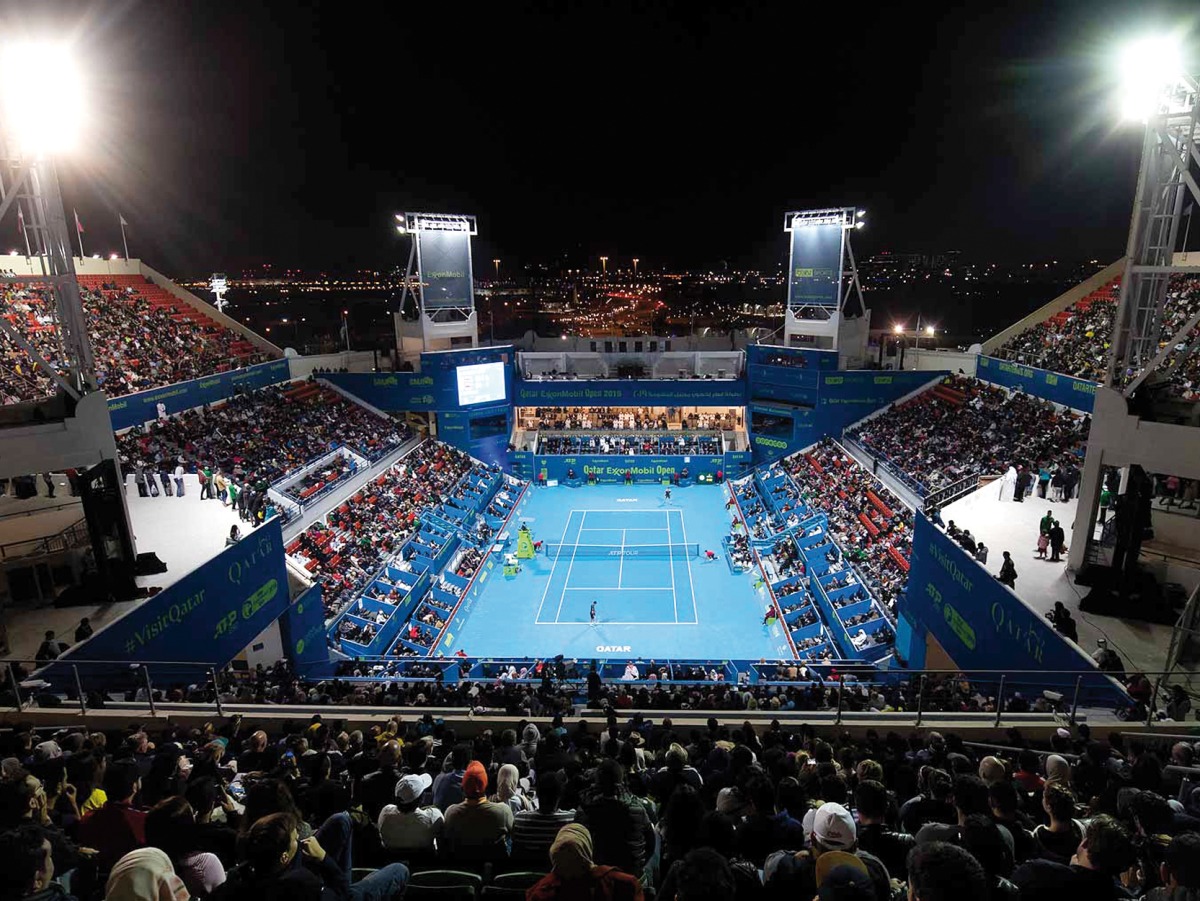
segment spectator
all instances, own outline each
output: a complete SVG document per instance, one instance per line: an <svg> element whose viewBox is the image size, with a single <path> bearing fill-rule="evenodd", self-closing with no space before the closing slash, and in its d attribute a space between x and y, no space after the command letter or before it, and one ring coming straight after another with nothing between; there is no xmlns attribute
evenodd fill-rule
<svg viewBox="0 0 1200 901"><path fill-rule="evenodd" d="M879 781L865 780L859 783L855 791L855 803L858 815L857 833L859 848L878 857L883 863L891 876L904 881L907 877L907 856L915 842L912 835L892 829L885 821L890 799L886 788Z"/></svg>
<svg viewBox="0 0 1200 901"><path fill-rule="evenodd" d="M1028 861L1015 871L1012 880L1020 889L1022 901L1060 901L1071 898L1087 899L1091 901L1107 901L1124 897L1115 877L1127 868L1133 859L1132 847L1126 830L1109 815L1098 815L1089 822L1082 840L1068 864L1046 859Z"/></svg>
<svg viewBox="0 0 1200 901"><path fill-rule="evenodd" d="M932 842L914 847L908 858L908 898L912 901L960 901L964 899L980 899L989 897L988 877L982 867L970 853L955 845L939 842Z"/></svg>
<svg viewBox="0 0 1200 901"><path fill-rule="evenodd" d="M515 817L518 813L532 809L532 803L521 789L517 767L512 764L504 764L498 770L496 780L496 791L491 800L497 803L507 804L512 810Z"/></svg>
<svg viewBox="0 0 1200 901"><path fill-rule="evenodd" d="M396 784L400 777L397 768L400 752L400 744L391 739L383 744L379 752L377 769L367 774L362 781L358 798L365 812L372 821L377 821L383 808L394 796Z"/></svg>
<svg viewBox="0 0 1200 901"><path fill-rule="evenodd" d="M101 874L108 873L116 862L127 853L145 845L145 813L133 807L133 801L142 785L137 764L130 760L117 760L107 767L104 777L104 789L107 799L100 809L85 815L78 828L78 840L83 845L97 850L97 864Z"/></svg>
<svg viewBox="0 0 1200 901"><path fill-rule="evenodd" d="M597 768L594 787L585 794L576 813L576 822L587 826L595 842L595 857L601 864L614 866L631 875L640 876L647 859L647 848L653 845L653 832L648 815L642 803L630 794L626 786L624 769L620 763L611 759L603 759Z"/></svg>
<svg viewBox="0 0 1200 901"><path fill-rule="evenodd" d="M148 847L133 850L123 856L113 867L105 888L105 901L189 901L189 890L176 873L168 856L158 848Z"/></svg>
<svg viewBox="0 0 1200 901"><path fill-rule="evenodd" d="M160 802L146 814L145 823L146 844L163 851L170 860L174 871L182 880L193 898L206 898L225 881L226 875L224 868L217 855L200 850L200 835L197 829L192 807L184 798L176 796Z"/></svg>
<svg viewBox="0 0 1200 901"><path fill-rule="evenodd" d="M443 833L447 853L467 859L486 859L497 856L504 856L507 852L506 844L513 825L513 813L509 805L487 801L487 773L482 763L473 759L468 765L462 777L463 801L450 806L446 812Z"/></svg>
<svg viewBox="0 0 1200 901"><path fill-rule="evenodd" d="M55 867L50 844L39 827L32 825L25 825L17 829L0 834L0 860L3 864L0 868L0 896L8 901L75 901L60 885L54 881Z"/></svg>
<svg viewBox="0 0 1200 901"><path fill-rule="evenodd" d="M1049 819L1049 824L1041 824L1034 830L1033 835L1044 857L1064 863L1069 862L1083 838L1083 829L1080 823L1074 819L1075 798L1069 787L1057 782L1050 782L1044 789L1042 807Z"/></svg>
<svg viewBox="0 0 1200 901"><path fill-rule="evenodd" d="M539 774L537 785L537 808L524 810L515 813L512 834L512 857L524 861L544 861L556 836L563 826L574 821L574 810L560 810L559 806L566 781L560 772L550 771Z"/></svg>
<svg viewBox="0 0 1200 901"><path fill-rule="evenodd" d="M444 827L444 814L435 806L421 806L421 799L434 782L428 774L419 773L401 776L395 784L395 804L385 805L378 818L378 827L384 847L391 850L429 852L433 851Z"/></svg>
<svg viewBox="0 0 1200 901"><path fill-rule="evenodd" d="M640 882L633 876L611 866L599 866L594 863L592 837L588 829L580 824L568 824L561 828L550 848L551 871L525 893L527 901L565 901L569 899L602 898L614 901L641 901L644 896Z"/></svg>
<svg viewBox="0 0 1200 901"><path fill-rule="evenodd" d="M470 762L471 746L464 744L454 746L447 760L449 768L436 777L433 784L433 804L445 813L451 805L461 802L464 796L462 784L466 768Z"/></svg>

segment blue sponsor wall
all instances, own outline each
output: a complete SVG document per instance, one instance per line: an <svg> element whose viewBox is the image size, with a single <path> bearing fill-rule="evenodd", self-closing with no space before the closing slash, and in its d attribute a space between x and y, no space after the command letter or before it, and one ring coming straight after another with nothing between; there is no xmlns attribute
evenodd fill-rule
<svg viewBox="0 0 1200 901"><path fill-rule="evenodd" d="M846 426L916 390L945 373L928 372L829 371L813 372L813 387L791 388L782 384L750 382L751 445L756 463L763 463L795 452L827 436L839 437ZM785 367L762 367L765 377L776 378L775 371ZM761 424L771 422L771 428L755 429L755 421Z"/></svg>
<svg viewBox="0 0 1200 901"><path fill-rule="evenodd" d="M286 608L279 621L282 642L285 653L296 672L306 677L321 678L330 667L330 656L327 643L321 586L317 584L308 589Z"/></svg>
<svg viewBox="0 0 1200 901"><path fill-rule="evenodd" d="M283 614L290 603L280 520L276 518L251 532L238 542L69 651L48 667L50 681L68 678L63 670L67 664L79 664L86 686L89 679L106 682L127 680L129 662L180 661L201 666L180 665L172 675L181 680L204 679L207 666L224 667L255 637ZM87 661L109 661L102 664Z"/></svg>
<svg viewBox="0 0 1200 901"><path fill-rule="evenodd" d="M703 379L685 380L661 380L643 379L631 380L603 379L580 381L523 380L516 379L513 401L516 406L743 406L746 402L746 384L744 379L716 380Z"/></svg>
<svg viewBox="0 0 1200 901"><path fill-rule="evenodd" d="M908 585L900 609L901 616L897 636L897 652L914 668L923 664L926 633L936 638L957 667L965 671L995 670L1009 673L1010 695L1025 682L1055 689L1071 697L1078 674L1084 674L1083 701L1111 703L1122 699L1125 693L1097 670L1092 660L1074 644L1056 632L1042 614L1030 608L922 514L917 513ZM1016 671L1034 671L1024 676ZM993 559L997 571L1000 560Z"/></svg>
<svg viewBox="0 0 1200 901"><path fill-rule="evenodd" d="M203 405L220 402L239 392L256 389L290 379L288 360L276 360L125 396L108 399L108 407L114 430L126 429L157 418L157 404L162 401L168 413L172 414Z"/></svg>
<svg viewBox="0 0 1200 901"><path fill-rule="evenodd" d="M588 474L594 474L597 482L614 483L624 482L625 471L631 471L635 483L651 482L656 483L669 479L687 469L689 480L694 482L702 476L715 478L719 472L724 477L733 478L741 470L745 455L739 453L714 456L648 455L536 455L530 452L515 452L514 470L520 469L519 477L534 480L544 475L547 481L567 482L569 470L574 470L576 481L586 481Z"/></svg>
<svg viewBox="0 0 1200 901"><path fill-rule="evenodd" d="M984 355L979 355L977 365L977 377L982 380L1011 389L1021 389L1026 393L1062 405L1088 413L1092 412L1097 383Z"/></svg>

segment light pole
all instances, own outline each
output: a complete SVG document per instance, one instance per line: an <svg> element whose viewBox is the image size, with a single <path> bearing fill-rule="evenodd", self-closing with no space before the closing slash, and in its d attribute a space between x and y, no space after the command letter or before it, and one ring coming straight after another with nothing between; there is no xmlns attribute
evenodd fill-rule
<svg viewBox="0 0 1200 901"><path fill-rule="evenodd" d="M602 276L606 278L608 257L606 256L599 256L602 266Z"/></svg>
<svg viewBox="0 0 1200 901"><path fill-rule="evenodd" d="M500 267L501 259L495 257L492 261L494 265L495 278L498 282L500 273Z"/></svg>
<svg viewBox="0 0 1200 901"><path fill-rule="evenodd" d="M342 309L342 332L345 343L345 349L348 354L351 350L348 326L348 309Z"/></svg>
<svg viewBox="0 0 1200 901"><path fill-rule="evenodd" d="M632 258L633 270L634 275L636 279L638 274L638 270L639 258L634 257L636 258Z"/></svg>

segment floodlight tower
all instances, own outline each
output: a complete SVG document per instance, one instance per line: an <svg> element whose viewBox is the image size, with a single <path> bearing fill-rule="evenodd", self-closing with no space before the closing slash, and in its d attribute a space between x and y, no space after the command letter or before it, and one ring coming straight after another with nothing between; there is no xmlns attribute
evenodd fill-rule
<svg viewBox="0 0 1200 901"><path fill-rule="evenodd" d="M837 350L842 367L861 366L865 358L870 315L863 298L850 238L853 232L863 227L865 212L854 207L843 207L785 213L784 231L791 235L783 344Z"/></svg>
<svg viewBox="0 0 1200 901"><path fill-rule="evenodd" d="M225 296L228 290L228 281L225 273L213 273L209 282L209 287L215 298L214 307L220 312L224 312L226 304Z"/></svg>
<svg viewBox="0 0 1200 901"><path fill-rule="evenodd" d="M69 45L61 43L31 42L5 46L0 49L0 222L11 212L21 221L36 270L46 278L54 300L58 327L55 332L59 353L68 370L65 378L8 322L0 318L0 329L65 392L76 400L97 387L92 350L86 326L71 248L71 239L57 177L55 158L72 150L84 112L82 80Z"/></svg>
<svg viewBox="0 0 1200 901"><path fill-rule="evenodd" d="M455 339L469 338L472 346L478 346L478 324L474 301L471 238L478 234L476 218L472 215L409 212L396 215L396 233L411 236L412 242L401 300L401 310L395 317L401 352L406 357L414 357L422 351L450 349ZM414 284L419 285L419 314L415 321L404 318L403 312L406 299Z"/></svg>
<svg viewBox="0 0 1200 901"><path fill-rule="evenodd" d="M1185 205L1200 203L1200 188L1193 173L1200 162L1200 95L1197 78L1184 72L1178 42L1170 38L1150 38L1132 43L1121 56L1121 115L1127 120L1144 122L1142 156L1127 244L1126 259L1105 384L1130 398L1200 321L1200 312L1192 316L1170 337L1162 333L1169 280L1174 273L1200 273L1200 266L1176 265L1174 255ZM1176 355L1171 368L1177 367L1198 349L1199 339L1192 341L1184 353Z"/></svg>

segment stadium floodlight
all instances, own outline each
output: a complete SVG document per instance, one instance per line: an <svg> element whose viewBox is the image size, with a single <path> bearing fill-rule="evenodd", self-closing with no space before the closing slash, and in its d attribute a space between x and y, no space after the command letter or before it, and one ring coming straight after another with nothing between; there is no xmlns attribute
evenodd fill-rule
<svg viewBox="0 0 1200 901"><path fill-rule="evenodd" d="M10 44L0 49L0 104L3 126L23 156L36 158L68 152L75 147L85 115L83 80L75 61L75 54L67 43L51 41L30 41Z"/></svg>
<svg viewBox="0 0 1200 901"><path fill-rule="evenodd" d="M930 335L930 336L934 335L936 331L935 326L931 325L927 325L925 329L926 334Z"/></svg>
<svg viewBox="0 0 1200 901"><path fill-rule="evenodd" d="M1119 54L1118 68L1120 77L1119 100L1121 117L1128 120L1144 121L1161 109L1165 91L1177 82L1182 73L1181 53L1178 38L1168 35L1141 38L1126 45Z"/></svg>
<svg viewBox="0 0 1200 901"><path fill-rule="evenodd" d="M905 331L905 327L901 324L895 324L893 327L893 332L898 335L902 335Z"/></svg>

